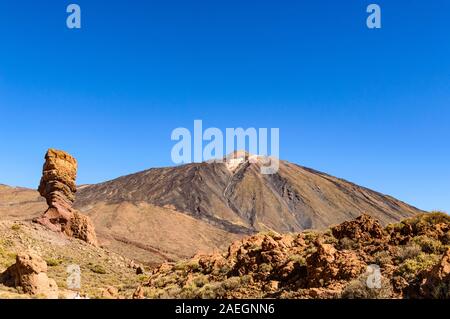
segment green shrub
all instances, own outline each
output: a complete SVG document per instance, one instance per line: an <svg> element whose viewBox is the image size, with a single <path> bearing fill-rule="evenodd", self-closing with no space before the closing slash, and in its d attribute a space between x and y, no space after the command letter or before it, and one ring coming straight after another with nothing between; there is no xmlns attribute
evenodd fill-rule
<svg viewBox="0 0 450 319"><path fill-rule="evenodd" d="M296 255L291 255L289 258L289 260L295 262L293 263L297 263L301 266L306 266L306 261L305 257L299 254L294 254Z"/></svg>
<svg viewBox="0 0 450 319"><path fill-rule="evenodd" d="M326 244L330 244L337 245L339 244L339 240L336 238L331 234L329 235L327 235L323 237L324 241L322 241Z"/></svg>
<svg viewBox="0 0 450 319"><path fill-rule="evenodd" d="M15 231L19 231L21 228L22 227L18 224L13 224L11 228L11 229Z"/></svg>
<svg viewBox="0 0 450 319"><path fill-rule="evenodd" d="M187 261L181 261L175 264L174 268L175 270L186 271L190 271L190 270L194 271L198 271L200 267L198 260L191 260Z"/></svg>
<svg viewBox="0 0 450 319"><path fill-rule="evenodd" d="M269 273L271 272L273 268L272 265L271 265L267 263L262 263L261 265L260 263L258 270L260 271L258 272L265 273Z"/></svg>
<svg viewBox="0 0 450 319"><path fill-rule="evenodd" d="M344 289L341 295L341 298L346 299L387 299L392 297L393 292L393 288L388 279L386 278L381 278L381 288L371 288L367 285L367 281L368 275L364 274L357 279L350 282Z"/></svg>
<svg viewBox="0 0 450 319"><path fill-rule="evenodd" d="M376 252L373 257L374 257L374 261L373 262L378 265L383 266L387 265L392 264L392 257L388 251L378 251L380 252Z"/></svg>
<svg viewBox="0 0 450 319"><path fill-rule="evenodd" d="M261 235L265 235L269 236L273 238L277 238L281 235L280 234L272 230L267 230L269 231L264 231L259 234Z"/></svg>
<svg viewBox="0 0 450 319"><path fill-rule="evenodd" d="M208 283L208 277L204 275L199 275L193 279L193 283L196 287L200 288L204 286L204 285Z"/></svg>
<svg viewBox="0 0 450 319"><path fill-rule="evenodd" d="M178 276L174 273L169 275L164 275L152 280L151 284L157 288L162 288L172 284L176 284L177 282Z"/></svg>
<svg viewBox="0 0 450 319"><path fill-rule="evenodd" d="M232 269L233 268L229 266L231 265L226 264L222 266L219 270L219 275L225 275L229 273Z"/></svg>
<svg viewBox="0 0 450 319"><path fill-rule="evenodd" d="M101 265L94 265L90 267L90 270L95 273L100 274L106 274L107 272L105 268Z"/></svg>
<svg viewBox="0 0 450 319"><path fill-rule="evenodd" d="M222 284L222 287L226 290L233 290L239 287L240 287L242 282L240 277L229 277L231 278L227 278Z"/></svg>
<svg viewBox="0 0 450 319"><path fill-rule="evenodd" d="M408 259L412 259L417 257L421 252L421 247L416 244L407 244L409 245L405 245L396 247L396 250L395 257L399 264L400 263Z"/></svg>
<svg viewBox="0 0 450 319"><path fill-rule="evenodd" d="M56 259L50 258L46 260L47 265L51 267L57 266L61 264L62 264L63 261L59 259Z"/></svg>
<svg viewBox="0 0 450 319"><path fill-rule="evenodd" d="M308 230L304 232L304 235L305 241L310 242L312 242L316 240L320 235L318 232L310 230Z"/></svg>
<svg viewBox="0 0 450 319"><path fill-rule="evenodd" d="M223 297L226 292L224 288L221 283L209 283L202 287L199 292L199 297L203 299L217 299Z"/></svg>
<svg viewBox="0 0 450 319"><path fill-rule="evenodd" d="M148 282L149 278L149 276L145 274L139 274L137 277L138 281L141 282Z"/></svg>
<svg viewBox="0 0 450 319"><path fill-rule="evenodd" d="M414 258L406 259L398 268L396 273L408 280L411 280L415 278L419 272L429 269L439 262L441 256L437 255L430 255L423 253L421 253Z"/></svg>
<svg viewBox="0 0 450 319"><path fill-rule="evenodd" d="M435 239L423 235L414 238L413 241L415 243L419 246L420 246L422 251L429 254L436 254L443 253L445 249L441 242Z"/></svg>

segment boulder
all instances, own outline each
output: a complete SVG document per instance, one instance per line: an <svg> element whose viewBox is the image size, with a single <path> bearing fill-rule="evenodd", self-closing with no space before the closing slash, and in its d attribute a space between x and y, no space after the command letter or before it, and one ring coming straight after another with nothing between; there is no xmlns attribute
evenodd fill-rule
<svg viewBox="0 0 450 319"><path fill-rule="evenodd" d="M16 258L16 263L8 268L0 277L0 281L6 285L12 287L21 288L23 292L32 295L41 295L50 299L58 299L58 287L55 281L47 277L47 264L41 257L33 253L19 253Z"/></svg>
<svg viewBox="0 0 450 319"><path fill-rule="evenodd" d="M143 266L142 265L138 265L136 268L136 274L139 275L144 274L145 272L145 270Z"/></svg>
<svg viewBox="0 0 450 319"><path fill-rule="evenodd" d="M348 238L356 241L369 242L375 239L382 239L384 236L384 232L382 227L379 221L368 215L362 215L357 218L353 220L347 221L341 224L331 228L333 236L338 239Z"/></svg>
<svg viewBox="0 0 450 319"><path fill-rule="evenodd" d="M118 299L119 295L119 290L115 287L111 286L107 286L109 287L103 288L101 293L101 297L107 299Z"/></svg>
<svg viewBox="0 0 450 319"><path fill-rule="evenodd" d="M318 241L315 244L317 250L306 259L307 265L307 280L309 288L326 286L336 281L347 281L355 278L361 274L366 269L366 265L358 256L355 252L349 250L341 251L336 250L334 246L330 244L325 244Z"/></svg>

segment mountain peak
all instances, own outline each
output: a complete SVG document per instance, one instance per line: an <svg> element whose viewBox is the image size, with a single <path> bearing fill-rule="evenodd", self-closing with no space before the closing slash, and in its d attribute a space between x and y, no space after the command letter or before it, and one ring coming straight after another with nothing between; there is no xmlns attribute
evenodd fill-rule
<svg viewBox="0 0 450 319"><path fill-rule="evenodd" d="M245 150L236 150L232 152L225 156L225 159L229 159L242 158L247 159L253 156L257 156L255 155L250 153Z"/></svg>

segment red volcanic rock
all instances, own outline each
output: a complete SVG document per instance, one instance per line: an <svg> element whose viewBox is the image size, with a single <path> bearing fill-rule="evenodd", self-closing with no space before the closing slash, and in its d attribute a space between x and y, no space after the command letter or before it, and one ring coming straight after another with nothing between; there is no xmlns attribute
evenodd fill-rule
<svg viewBox="0 0 450 319"><path fill-rule="evenodd" d="M362 215L357 218L353 220L345 222L332 228L332 232L334 237L341 239L346 237L358 241L369 241L375 239L382 239L384 236L384 232L382 227L379 222L379 221L368 215Z"/></svg>
<svg viewBox="0 0 450 319"><path fill-rule="evenodd" d="M47 298L54 299L58 298L58 287L56 283L53 279L49 279L47 275L47 264L41 257L33 253L19 253L16 258L16 263L7 269L1 276L0 281L9 286L22 288L23 292L33 295L42 295Z"/></svg>
<svg viewBox="0 0 450 319"><path fill-rule="evenodd" d="M355 278L359 275L366 269L366 265L358 256L354 251L347 250L345 251L337 251L334 246L330 244L324 244L319 241L315 243L317 250L307 258L307 278L309 287L320 287L325 286L334 281L346 281Z"/></svg>
<svg viewBox="0 0 450 319"><path fill-rule="evenodd" d="M63 233L70 237L81 239L93 245L97 246L97 240L94 227L89 217L82 214L72 208L73 203L75 198L76 188L77 161L72 156L65 152L52 149L49 149L45 157L45 163L43 169L43 173L38 190L41 196L45 197L49 207L45 213L35 221L45 226L53 231Z"/></svg>

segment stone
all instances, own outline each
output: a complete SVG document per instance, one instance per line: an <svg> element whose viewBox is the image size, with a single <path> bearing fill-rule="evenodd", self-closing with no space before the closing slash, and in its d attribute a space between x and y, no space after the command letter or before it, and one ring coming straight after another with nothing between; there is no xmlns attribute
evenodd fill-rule
<svg viewBox="0 0 450 319"><path fill-rule="evenodd" d="M133 294L132 299L143 299L145 298L145 294L144 290L142 286L139 286L135 291Z"/></svg>
<svg viewBox="0 0 450 319"><path fill-rule="evenodd" d="M119 290L115 287L111 286L106 287L108 288L102 289L102 295L101 293L102 298L111 299L117 299L119 294Z"/></svg>
<svg viewBox="0 0 450 319"><path fill-rule="evenodd" d="M277 291L279 288L280 283L279 281L271 280L264 286L264 291L269 292Z"/></svg>
<svg viewBox="0 0 450 319"><path fill-rule="evenodd" d="M49 207L45 213L34 221L45 226L52 231L64 233L67 236L80 239L97 247L98 245L94 226L89 217L82 214L71 207L75 199L76 187L77 163L76 159L66 152L53 149L49 149L46 154L42 177L38 189L39 193L45 198Z"/></svg>
<svg viewBox="0 0 450 319"><path fill-rule="evenodd" d="M16 263L8 268L0 277L0 282L2 282L6 285L18 288L21 287L24 293L32 295L41 295L49 299L58 299L58 287L55 281L47 277L47 264L41 257L34 253L29 252L27 253L21 253L16 256Z"/></svg>
<svg viewBox="0 0 450 319"><path fill-rule="evenodd" d="M318 241L315 244L317 250L306 259L307 265L307 281L310 288L327 286L330 283L336 281L347 281L358 277L366 268L366 264L359 258L355 252L351 251L337 251L334 246L330 244L325 244Z"/></svg>
<svg viewBox="0 0 450 319"><path fill-rule="evenodd" d="M145 270L143 266L142 265L138 265L136 268L136 274L139 275L144 274L145 272Z"/></svg>
<svg viewBox="0 0 450 319"><path fill-rule="evenodd" d="M338 239L348 238L353 240L358 241L368 242L375 239L382 239L384 236L384 232L382 227L379 221L368 215L361 215L355 219L350 221L345 222L332 228L331 228L333 236Z"/></svg>

